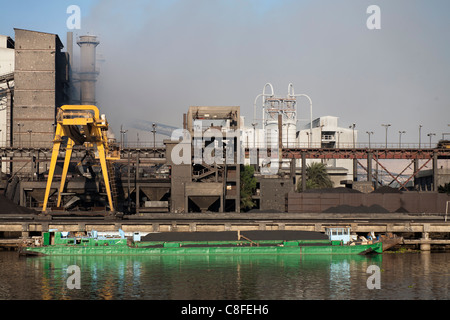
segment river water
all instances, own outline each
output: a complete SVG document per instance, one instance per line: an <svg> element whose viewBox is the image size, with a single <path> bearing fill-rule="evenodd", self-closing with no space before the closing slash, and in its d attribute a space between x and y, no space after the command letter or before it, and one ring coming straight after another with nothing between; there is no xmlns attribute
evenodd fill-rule
<svg viewBox="0 0 450 320"><path fill-rule="evenodd" d="M0 252L0 300L7 300L109 300L313 300L317 299L338 300L378 299L383 300L442 300L450 298L450 253L385 253L371 257L357 256L322 256L318 255L300 256L215 256L135 257L118 256L114 257L19 257L17 252ZM71 265L79 268L73 273Z"/></svg>

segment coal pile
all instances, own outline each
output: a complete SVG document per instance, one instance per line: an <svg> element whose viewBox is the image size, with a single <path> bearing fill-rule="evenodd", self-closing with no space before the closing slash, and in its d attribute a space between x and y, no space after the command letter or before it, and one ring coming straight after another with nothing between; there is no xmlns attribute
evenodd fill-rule
<svg viewBox="0 0 450 320"><path fill-rule="evenodd" d="M13 214L17 215L30 214L38 214L38 212L32 209L20 206L16 204L11 200L4 196L4 195L0 194L0 214Z"/></svg>
<svg viewBox="0 0 450 320"><path fill-rule="evenodd" d="M223 232L168 232L154 233L150 233L145 236L141 238L141 241L236 241L238 237L237 232L231 231L225 231Z"/></svg>
<svg viewBox="0 0 450 320"><path fill-rule="evenodd" d="M288 240L286 241L293 240L328 240L328 236L324 234L319 232L307 231L281 230L275 230L259 231L255 230L253 231L241 231L240 234L252 240Z"/></svg>
<svg viewBox="0 0 450 320"><path fill-rule="evenodd" d="M409 211L403 207L398 208L395 212L398 213L409 213Z"/></svg>
<svg viewBox="0 0 450 320"><path fill-rule="evenodd" d="M143 237L142 237L141 241L234 241L238 240L238 231L223 231L221 232L172 232L150 233ZM271 230L263 231L256 230L252 231L240 231L240 235L253 241L264 240L327 240L328 236L322 233L309 231L295 231Z"/></svg>
<svg viewBox="0 0 450 320"><path fill-rule="evenodd" d="M339 187L335 188L331 188L315 189L309 189L302 192L304 193L361 193L361 191L349 188L343 187Z"/></svg>
<svg viewBox="0 0 450 320"><path fill-rule="evenodd" d="M389 213L389 211L383 207L379 205L365 206L362 205L358 206L340 205L335 207L331 207L323 211L323 213Z"/></svg>

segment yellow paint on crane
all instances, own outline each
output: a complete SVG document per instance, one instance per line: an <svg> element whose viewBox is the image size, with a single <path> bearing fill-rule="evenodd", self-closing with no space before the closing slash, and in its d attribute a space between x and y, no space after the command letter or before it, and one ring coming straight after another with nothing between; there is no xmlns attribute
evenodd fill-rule
<svg viewBox="0 0 450 320"><path fill-rule="evenodd" d="M120 152L115 152L109 147L107 136L108 124L106 118L100 115L98 108L92 105L65 105L58 109L57 120L57 125L53 142L53 149L49 173L46 188L42 212L47 212L48 199L62 140L65 136L68 138L61 181L58 193L57 205L59 208L61 201L61 194L64 188L73 148L74 145L96 146L100 162L109 204L111 211L115 211L113 203L107 167L107 161L116 160L120 159Z"/></svg>

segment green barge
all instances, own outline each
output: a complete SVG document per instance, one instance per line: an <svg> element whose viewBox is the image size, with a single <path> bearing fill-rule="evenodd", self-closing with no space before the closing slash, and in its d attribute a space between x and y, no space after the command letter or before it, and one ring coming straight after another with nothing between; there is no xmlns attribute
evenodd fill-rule
<svg viewBox="0 0 450 320"><path fill-rule="evenodd" d="M95 231L84 236L76 235L71 235L67 232L52 231L43 233L42 243L34 246L21 248L20 253L24 255L50 255L54 256L75 255L132 255L136 256L149 255L159 256L164 255L294 255L304 255L317 254L321 255L382 253L383 245L381 241L371 241L364 243L341 240L333 240L332 231L327 235L313 232L285 232L279 231L273 232L269 231L237 232L237 237L235 232L199 232L179 233L175 232L150 234L145 237L126 237L122 231L119 236L110 237L106 236L98 236Z"/></svg>

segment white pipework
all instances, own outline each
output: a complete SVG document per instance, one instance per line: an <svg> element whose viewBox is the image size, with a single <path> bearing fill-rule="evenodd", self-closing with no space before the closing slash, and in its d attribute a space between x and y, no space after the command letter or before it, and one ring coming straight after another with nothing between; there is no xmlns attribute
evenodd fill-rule
<svg viewBox="0 0 450 320"><path fill-rule="evenodd" d="M308 95L304 94L297 94L297 96L294 92L294 89L292 84L291 82L288 86L288 96L293 97L305 97L309 100L310 104L310 134L312 139L312 124L313 120L312 113L312 100Z"/></svg>

